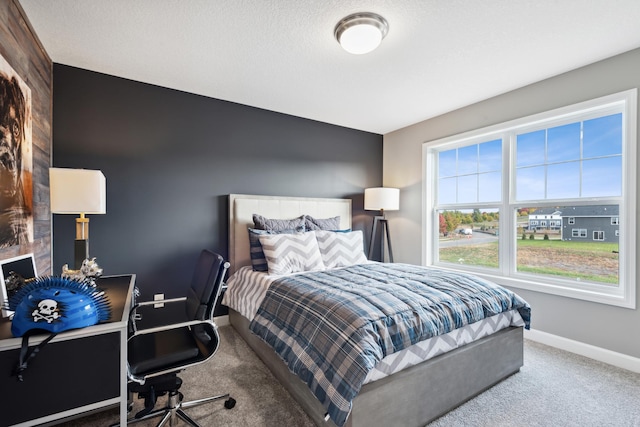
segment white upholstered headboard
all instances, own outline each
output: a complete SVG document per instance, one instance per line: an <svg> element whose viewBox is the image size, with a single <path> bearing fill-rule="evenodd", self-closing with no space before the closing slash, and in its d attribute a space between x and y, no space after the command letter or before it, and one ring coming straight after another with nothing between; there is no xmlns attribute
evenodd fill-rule
<svg viewBox="0 0 640 427"><path fill-rule="evenodd" d="M317 218L327 218L340 216L340 229L351 229L352 208L350 199L289 197L229 194L229 260L231 264L230 274L243 266L251 264L248 232L247 228L253 226L253 214L256 213L268 218L279 219L292 219L307 214Z"/></svg>

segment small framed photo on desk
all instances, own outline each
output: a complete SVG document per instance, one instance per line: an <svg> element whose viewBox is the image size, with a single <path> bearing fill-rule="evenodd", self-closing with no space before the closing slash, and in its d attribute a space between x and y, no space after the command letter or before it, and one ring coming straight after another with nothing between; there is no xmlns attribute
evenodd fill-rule
<svg viewBox="0 0 640 427"><path fill-rule="evenodd" d="M37 277L35 261L33 253L29 253L4 260L0 260L0 305L3 317L9 317L13 312L8 309L9 298L16 293L24 282L20 280L16 281L11 278L12 273L13 273L25 280L32 279Z"/></svg>

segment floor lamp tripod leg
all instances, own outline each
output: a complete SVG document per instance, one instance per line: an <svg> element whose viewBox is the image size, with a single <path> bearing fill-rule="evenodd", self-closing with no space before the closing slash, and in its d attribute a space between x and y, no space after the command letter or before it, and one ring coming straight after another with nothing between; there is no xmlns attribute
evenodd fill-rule
<svg viewBox="0 0 640 427"><path fill-rule="evenodd" d="M389 260L392 264L394 262L393 257L392 249L391 246L390 233L388 223L386 219L385 218L384 224L384 228L386 232L387 245L389 254ZM383 252L383 262L384 260L384 250Z"/></svg>

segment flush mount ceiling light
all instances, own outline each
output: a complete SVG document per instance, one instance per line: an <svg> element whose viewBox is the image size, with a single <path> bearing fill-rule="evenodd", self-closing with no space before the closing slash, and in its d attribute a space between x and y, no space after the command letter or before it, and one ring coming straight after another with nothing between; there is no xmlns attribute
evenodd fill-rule
<svg viewBox="0 0 640 427"><path fill-rule="evenodd" d="M372 51L377 48L388 32L389 26L387 21L381 16L374 13L366 12L361 12L350 15L341 20L336 26L334 32L335 38L346 51L353 54L364 54Z"/></svg>

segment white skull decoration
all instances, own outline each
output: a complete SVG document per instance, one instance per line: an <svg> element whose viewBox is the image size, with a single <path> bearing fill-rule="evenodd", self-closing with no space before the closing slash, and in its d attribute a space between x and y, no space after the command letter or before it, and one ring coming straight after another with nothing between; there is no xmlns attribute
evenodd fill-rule
<svg viewBox="0 0 640 427"><path fill-rule="evenodd" d="M32 316L35 323L36 321L43 320L48 323L52 323L51 322L59 317L59 313L57 311L58 302L51 299L44 299L38 303L38 308L32 312Z"/></svg>

